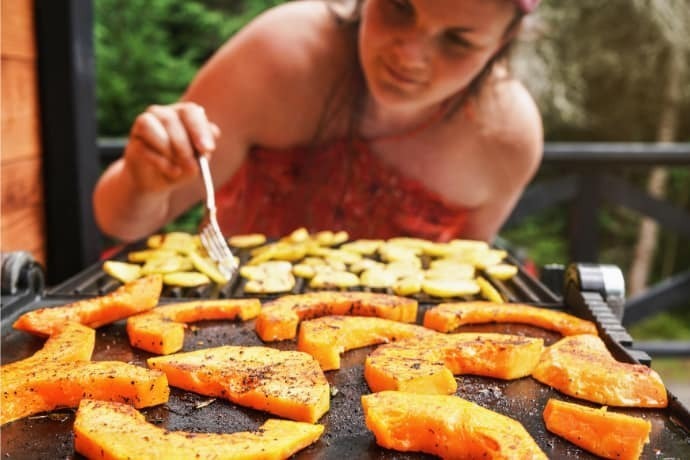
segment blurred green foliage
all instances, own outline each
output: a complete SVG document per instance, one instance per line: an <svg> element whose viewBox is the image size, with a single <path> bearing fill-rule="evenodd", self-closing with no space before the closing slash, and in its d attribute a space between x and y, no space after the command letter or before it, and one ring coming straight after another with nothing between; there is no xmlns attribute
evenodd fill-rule
<svg viewBox="0 0 690 460"><path fill-rule="evenodd" d="M654 339L662 337L669 340L686 340L690 339L690 309L679 306L668 311L659 313L651 317L645 319L629 327L630 333L637 339L643 340Z"/></svg>
<svg viewBox="0 0 690 460"><path fill-rule="evenodd" d="M94 2L94 34L97 82L96 91L98 110L99 136L120 136L127 132L136 116L151 104L168 104L177 100L202 64L233 34L260 12L271 6L282 2L278 0L249 0L232 2L188 0L129 0L124 3L118 0L99 0Z"/></svg>

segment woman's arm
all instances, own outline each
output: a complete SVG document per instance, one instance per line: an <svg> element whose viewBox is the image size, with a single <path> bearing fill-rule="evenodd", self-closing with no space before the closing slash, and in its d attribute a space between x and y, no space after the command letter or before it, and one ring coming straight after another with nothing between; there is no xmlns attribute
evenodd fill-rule
<svg viewBox="0 0 690 460"><path fill-rule="evenodd" d="M253 145L284 147L307 142L313 134L326 95L338 69L332 64L339 54L331 49L337 41L336 28L323 3L306 1L282 5L261 15L225 44L201 69L179 103L166 106L152 106L135 119L124 155L107 169L97 184L93 197L96 220L103 232L123 240L135 240L153 232L201 200L204 192L193 151L212 152L211 168L217 188L232 177Z"/></svg>
<svg viewBox="0 0 690 460"><path fill-rule="evenodd" d="M192 149L200 151L215 151L218 128L209 123L202 107L191 103L179 103L168 106L152 106L138 116L132 127L124 155L108 168L98 182L93 195L95 217L101 229L106 233L124 240L133 240L143 236L165 224L176 211L171 205L173 194L176 190L181 198L175 201L177 209L185 209L199 199L202 192L197 180L198 170Z"/></svg>

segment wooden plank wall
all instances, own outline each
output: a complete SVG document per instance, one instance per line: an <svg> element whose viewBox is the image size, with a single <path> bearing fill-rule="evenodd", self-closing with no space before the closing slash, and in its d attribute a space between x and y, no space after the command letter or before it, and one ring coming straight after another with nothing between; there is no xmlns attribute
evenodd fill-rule
<svg viewBox="0 0 690 460"><path fill-rule="evenodd" d="M34 0L1 0L1 77L2 81L1 106L1 180L1 237L2 251L27 250L45 267L45 227L39 104L37 58L34 19Z"/></svg>

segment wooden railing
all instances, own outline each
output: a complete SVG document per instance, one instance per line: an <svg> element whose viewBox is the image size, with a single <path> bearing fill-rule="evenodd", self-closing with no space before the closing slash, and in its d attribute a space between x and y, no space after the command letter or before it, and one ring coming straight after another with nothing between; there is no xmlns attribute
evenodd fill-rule
<svg viewBox="0 0 690 460"><path fill-rule="evenodd" d="M662 166L690 168L690 143L657 144L641 143L547 143L545 147L544 160L539 174L526 191L506 224L506 229L516 225L525 218L557 206L566 207L568 215L568 231L569 259L574 262L599 263L600 243L600 229L598 225L598 216L603 206L621 207L654 219L661 228L675 233L686 247L690 244L690 212L676 204L650 196L645 190L624 179L622 172L633 170L644 172L653 167ZM686 269L672 275L640 294L625 300L623 324L629 326L656 313L690 303L690 264ZM679 355L690 356L690 341L661 341L635 343L636 347L654 355Z"/></svg>
<svg viewBox="0 0 690 460"><path fill-rule="evenodd" d="M541 173L524 194L508 221L506 227L514 226L525 218L548 208L568 203L570 212L568 241L570 260L585 262L599 262L599 230L596 217L603 204L623 207L655 219L661 227L676 232L690 242L690 213L675 205L652 197L645 191L630 184L620 177L621 170L632 168L649 168L653 166L673 166L690 167L690 143L655 144L645 143L546 143L542 170L549 168L553 170L550 179L542 179Z"/></svg>

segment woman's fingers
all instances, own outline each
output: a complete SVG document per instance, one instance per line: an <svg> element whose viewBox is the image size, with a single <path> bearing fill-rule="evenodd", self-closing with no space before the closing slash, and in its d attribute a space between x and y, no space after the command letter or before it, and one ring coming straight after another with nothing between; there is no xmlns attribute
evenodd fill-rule
<svg viewBox="0 0 690 460"><path fill-rule="evenodd" d="M174 105L185 127L193 145L200 153L208 153L214 151L216 147L215 140L216 136L214 133L214 124L210 123L202 106L192 102L182 102Z"/></svg>
<svg viewBox="0 0 690 460"><path fill-rule="evenodd" d="M133 140L136 139L141 140L149 148L164 156L166 151L170 149L169 137L164 127L156 117L151 113L147 112L143 112L136 118L131 130L130 136Z"/></svg>
<svg viewBox="0 0 690 460"><path fill-rule="evenodd" d="M210 122L213 135L215 139L219 138L221 134L221 131L219 127L215 123L211 122Z"/></svg>
<svg viewBox="0 0 690 460"><path fill-rule="evenodd" d="M169 142L169 154L171 161L177 163L186 173L193 173L196 169L196 163L194 151L186 125L181 118L173 106L164 106L152 105L147 111L153 114L163 126L167 134Z"/></svg>
<svg viewBox="0 0 690 460"><path fill-rule="evenodd" d="M182 170L179 166L150 145L147 140L137 137L132 136L125 152L125 158L133 165L133 172L138 179L140 183L151 184L157 182L156 176L161 176L164 183L169 183L178 179L182 175Z"/></svg>
<svg viewBox="0 0 690 460"><path fill-rule="evenodd" d="M151 190L161 189L196 175L198 169L195 150L201 153L209 153L216 149L215 140L221 134L218 126L208 120L202 107L193 102L183 102L166 106L154 104L137 117L132 127L129 143L125 152L126 159L132 166L133 173L142 186Z"/></svg>
<svg viewBox="0 0 690 460"><path fill-rule="evenodd" d="M137 171L137 176L147 182L151 182L156 171L164 177L165 182L176 180L181 176L183 171L178 163L172 150L170 136L166 128L158 117L148 110L137 117L131 131L130 140L125 154L129 161L133 163L136 169L140 169L143 171Z"/></svg>

